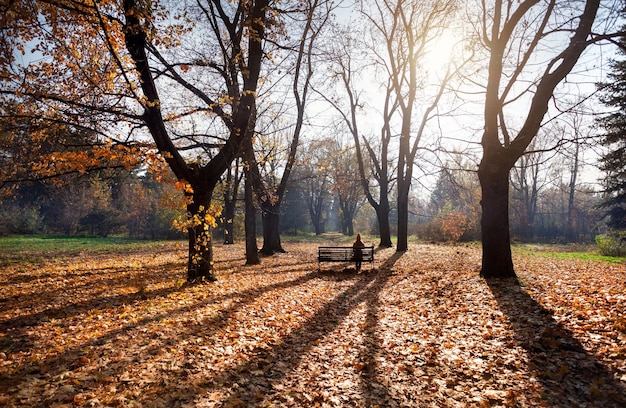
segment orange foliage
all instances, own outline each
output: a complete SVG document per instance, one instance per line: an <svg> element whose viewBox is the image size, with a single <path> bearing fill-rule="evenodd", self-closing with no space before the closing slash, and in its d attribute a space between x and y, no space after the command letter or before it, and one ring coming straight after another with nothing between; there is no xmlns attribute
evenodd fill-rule
<svg viewBox="0 0 626 408"><path fill-rule="evenodd" d="M32 164L32 170L38 175L44 177L59 175L77 172L83 175L91 169L107 167L122 167L129 170L139 165L142 161L142 156L140 150L136 148L131 148L121 145L109 145L103 146L92 146L87 150L54 152L43 155L39 161Z"/></svg>
<svg viewBox="0 0 626 408"><path fill-rule="evenodd" d="M421 238L428 240L439 242L458 242L473 226L472 222L467 215L460 212L455 212L453 211L437 216L434 220L427 224L419 226L419 234Z"/></svg>
<svg viewBox="0 0 626 408"><path fill-rule="evenodd" d="M356 275L352 266L324 265L319 272L314 244L291 244L288 253L264 259L261 266L242 266L243 245L215 247L218 285L182 285L186 254L178 244L169 243L134 249L124 248L117 255L108 250L40 257L36 253L4 254L0 265L0 403L4 406L315 406L522 406L625 406L626 385L625 278L623 265L550 259L537 255L515 258L521 284L511 281L484 282L477 274L481 260L478 246L415 245L399 256L393 249L378 250L375 264Z"/></svg>

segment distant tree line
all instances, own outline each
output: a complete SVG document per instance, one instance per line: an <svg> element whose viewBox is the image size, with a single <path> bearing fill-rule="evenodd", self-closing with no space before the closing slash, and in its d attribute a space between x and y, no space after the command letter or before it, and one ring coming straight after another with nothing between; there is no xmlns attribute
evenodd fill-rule
<svg viewBox="0 0 626 408"><path fill-rule="evenodd" d="M179 191L175 189L173 183L158 182L148 173L136 171L104 170L79 176L75 176L61 184L42 181L21 182L11 197L6 197L1 201L0 210L1 228L4 233L23 234L60 234L70 236L98 236L123 235L135 239L164 239L181 238L181 233L173 228L172 221L184 214Z"/></svg>
<svg viewBox="0 0 626 408"><path fill-rule="evenodd" d="M173 221L185 218L184 202L172 176L155 175L138 166L132 169L102 169L82 174L73 174L51 180L26 180L16 184L11 195L5 196L0 205L1 222L0 231L4 234L51 234L100 236L121 235L141 239L170 239L184 236L173 225ZM366 202L366 198L360 186L354 147L339 140L323 139L303 146L303 158L297 161L287 187L281 213L280 233L288 235L338 233L351 236L357 232L374 235L378 232L377 214ZM593 242L595 236L605 230L602 193L582 184L575 185L573 198L570 202L571 169L561 156L550 164L537 159L537 154L521 160L511 177L511 232L513 240L524 242ZM459 156L457 162L449 162L441 167L428 197L411 196L409 210L409 234L426 241L441 242L480 240L480 187L475 170L464 157ZM223 176L217 187L213 203L222 210L211 233L226 243L241 241L245 238L244 218L245 202L241 168L238 160ZM396 210L392 207L389 215L393 234Z"/></svg>
<svg viewBox="0 0 626 408"><path fill-rule="evenodd" d="M359 186L354 147L345 147L340 140L324 139L302 147L304 157L295 165L292 179L288 185L281 213L280 233L290 235L307 234L340 233L350 236L357 232L376 235L378 231L377 217ZM600 205L604 197L596 185L580 181L571 186L573 168L565 151L550 161L539 160L540 153L528 156L517 165L511 176L511 200L510 211L512 240L520 242L566 243L570 242L593 243L596 235L608 229L602 220L604 213ZM429 196L411 196L409 210L409 233L418 239L437 242L471 241L480 239L480 187L475 169L466 158L459 156L458 162L451 162L441 166ZM243 187L239 186L234 236L235 240L243 240ZM395 234L394 225L396 210L392 207L389 216L392 223L391 232ZM222 216L216 234L226 227Z"/></svg>

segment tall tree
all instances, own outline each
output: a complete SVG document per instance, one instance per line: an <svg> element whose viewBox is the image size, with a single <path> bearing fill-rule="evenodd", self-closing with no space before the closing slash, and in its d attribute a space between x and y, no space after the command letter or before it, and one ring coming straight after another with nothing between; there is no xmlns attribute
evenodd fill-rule
<svg viewBox="0 0 626 408"><path fill-rule="evenodd" d="M285 162L282 168L282 175L277 183L270 183L262 177L259 166L263 165L263 160L258 160L254 154L253 140L248 141L246 160L251 169L249 173L253 178L253 184L261 211L263 227L263 245L260 252L265 255L271 255L276 252L285 252L282 246L280 238L280 221L281 205L283 201L291 173L294 165L302 131L305 121L306 108L311 90L311 83L315 70L315 49L317 40L331 15L331 9L336 6L329 0L305 0L297 3L296 7L301 13L292 13L295 19L291 24L296 31L293 36L298 39L293 47L295 60L293 64L293 71L288 78L292 82L290 87L295 107L295 116Z"/></svg>
<svg viewBox="0 0 626 408"><path fill-rule="evenodd" d="M483 250L481 276L488 277L514 277L515 273L511 255L509 223L509 172L534 139L541 126L557 87L572 70L587 47L599 38L594 33L594 23L600 7L600 0L590 0L582 2L569 2L530 0L519 1L507 0L497 0L493 2L481 2L482 12L480 32L489 57L484 110L484 129L481 142L483 154L478 171L482 195L482 207L481 230ZM513 117L520 118L522 102L526 108L522 125L515 135ZM544 61L543 70L535 77L531 77L540 61ZM563 36L570 34L569 40Z"/></svg>
<svg viewBox="0 0 626 408"><path fill-rule="evenodd" d="M178 179L186 185L189 251L187 273L189 281L213 280L211 230L218 209L211 207L212 191L249 136L256 103L256 93L264 57L264 41L278 21L270 9L271 0L234 1L202 0L187 4L151 2L139 0L93 2L83 1L12 2L1 13L3 31L1 79L3 83L2 102L18 97L22 110L13 116L34 117L33 112L54 123L66 123L79 128L90 127L103 138L125 145L142 136L141 129L147 129L158 151ZM15 49L27 53L26 47L32 47L35 56L42 57L22 64L16 63Z"/></svg>
<svg viewBox="0 0 626 408"><path fill-rule="evenodd" d="M440 78L432 96L422 91L424 78L420 78L419 69L426 63L428 47L446 27L456 7L456 1L451 0L432 2L408 0L386 0L375 4L373 12L366 12L367 18L381 37L384 45L379 58L389 76L393 96L399 123L398 158L396 180L397 191L398 233L397 251L402 252L408 249L409 194L413 176L415 162L420 142L426 131L428 122L431 118L452 76L450 69ZM388 122L395 120L395 116L387 116L384 126L393 126ZM416 106L419 97L422 104Z"/></svg>
<svg viewBox="0 0 626 408"><path fill-rule="evenodd" d="M393 161L390 157L390 145L392 138L391 128L387 119L393 115L398 106L393 99L393 94L390 81L388 81L383 101L383 124L378 142L371 141L361 134L359 123L358 114L363 108L361 97L359 78L359 72L363 67L361 61L355 61L358 49L353 45L357 41L350 32L352 28L345 30L335 28L333 37L340 39L331 43L331 58L333 82L338 80L341 88L345 91L345 95L335 98L327 96L326 91L316 90L340 115L354 140L360 182L366 198L376 213L379 237L379 248L392 248L389 214L391 209L389 195L393 185L392 166ZM348 102L345 109L340 101ZM374 196L378 191L378 197Z"/></svg>
<svg viewBox="0 0 626 408"><path fill-rule="evenodd" d="M603 93L602 102L611 108L615 108L614 112L600 119L600 123L606 132L600 141L607 149L601 159L601 170L605 171L604 186L605 199L602 205L605 210L605 216L608 217L607 223L610 228L617 230L626 230L626 58L626 37L620 37L618 42L620 59L616 59L610 63L612 72L608 74L609 82L600 85Z"/></svg>

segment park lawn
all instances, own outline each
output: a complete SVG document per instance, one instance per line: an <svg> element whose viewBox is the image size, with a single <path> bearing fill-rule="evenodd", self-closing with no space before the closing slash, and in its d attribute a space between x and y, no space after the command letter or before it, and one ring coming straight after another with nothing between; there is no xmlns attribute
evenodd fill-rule
<svg viewBox="0 0 626 408"><path fill-rule="evenodd" d="M13 264L39 264L44 263L51 258L80 256L84 253L107 253L122 254L132 251L156 251L165 246L171 246L171 242L163 241L136 240L120 237L79 237L32 235L15 235L0 238L0 265L7 266Z"/></svg>
<svg viewBox="0 0 626 408"><path fill-rule="evenodd" d="M626 405L626 265L595 260L565 259L515 252L515 262L520 281L485 281L479 277L480 249L477 245L444 246L413 244L407 253L397 254L391 249L377 251L375 265L365 265L358 275L352 265L323 264L318 271L315 243L286 243L287 253L263 259L261 265L245 266L243 245L215 246L217 283L192 286L184 285L186 254L181 243L163 243L155 247L126 247L122 250L81 251L60 256L36 256L0 265L0 405L8 407L55 406L183 407L312 406L329 407L394 406L510 406L617 407Z"/></svg>
<svg viewBox="0 0 626 408"><path fill-rule="evenodd" d="M580 245L574 244L567 245L525 244L517 244L513 246L513 251L521 255L531 254L532 255L540 255L548 258L567 259L577 259L583 261L601 261L610 262L618 264L626 264L626 257L607 256L601 254L595 245L584 244Z"/></svg>

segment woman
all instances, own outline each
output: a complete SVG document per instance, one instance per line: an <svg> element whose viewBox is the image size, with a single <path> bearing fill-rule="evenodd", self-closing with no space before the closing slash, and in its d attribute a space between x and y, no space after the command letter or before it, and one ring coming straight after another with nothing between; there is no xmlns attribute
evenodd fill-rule
<svg viewBox="0 0 626 408"><path fill-rule="evenodd" d="M353 256L356 263L356 271L359 272L361 268L361 265L363 256L361 248L365 247L364 243L361 241L361 237L359 233L358 235L357 233L356 240L353 244Z"/></svg>

